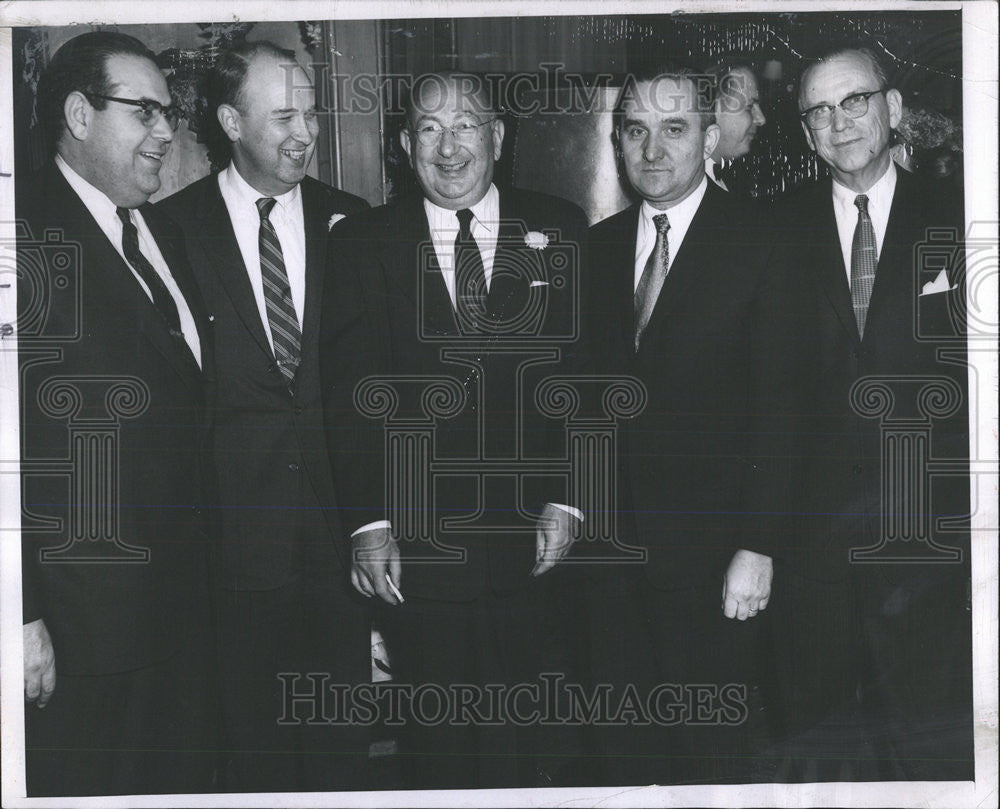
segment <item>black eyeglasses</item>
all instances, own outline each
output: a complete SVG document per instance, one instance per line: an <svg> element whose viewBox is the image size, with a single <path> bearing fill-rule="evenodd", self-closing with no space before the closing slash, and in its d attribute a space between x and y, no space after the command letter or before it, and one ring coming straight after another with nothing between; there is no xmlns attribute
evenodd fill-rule
<svg viewBox="0 0 1000 809"><path fill-rule="evenodd" d="M800 112L800 116L812 130L818 130L828 127L832 121L834 109L839 108L849 117L853 119L860 118L868 112L869 98L874 95L885 91L879 90L869 91L852 94L842 99L837 105L821 104Z"/></svg>
<svg viewBox="0 0 1000 809"><path fill-rule="evenodd" d="M140 120L146 127L151 129L156 126L162 115L173 132L177 130L182 113L180 108L176 105L164 106L155 100L149 99L129 99L104 95L85 91L84 94L89 98L96 98L141 108Z"/></svg>

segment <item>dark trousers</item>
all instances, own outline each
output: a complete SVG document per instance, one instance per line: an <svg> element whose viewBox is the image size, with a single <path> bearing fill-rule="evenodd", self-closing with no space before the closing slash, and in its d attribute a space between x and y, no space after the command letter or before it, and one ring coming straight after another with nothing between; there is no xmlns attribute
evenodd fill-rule
<svg viewBox="0 0 1000 809"><path fill-rule="evenodd" d="M386 610L385 629L395 683L404 685L414 697L403 701L405 724L400 730L400 749L409 788L490 788L558 786L579 753L578 727L545 724L541 721L549 707L544 694L543 673L566 678L565 630L553 595L554 570L519 591L502 596L487 591L470 602L449 602L407 597L404 604Z"/></svg>
<svg viewBox="0 0 1000 809"><path fill-rule="evenodd" d="M58 672L56 691L45 709L25 705L27 793L28 797L184 793L201 793L214 791L215 751L219 748L217 696L209 669L212 660L209 644L189 645L166 660L134 671L103 675L75 676Z"/></svg>
<svg viewBox="0 0 1000 809"><path fill-rule="evenodd" d="M588 728L589 748L594 768L604 772L599 783L630 784L737 783L746 780L752 763L749 756L751 727L756 718L751 696L756 685L757 625L726 619L721 610L721 586L693 588L682 591L661 591L652 587L641 569L621 570L589 579L587 664L591 689L611 686L611 721L592 722ZM639 710L628 710L633 698Z"/></svg>
<svg viewBox="0 0 1000 809"><path fill-rule="evenodd" d="M337 690L370 682L370 625L364 608L348 593L341 579L314 571L277 590L244 592L218 590L215 597L219 635L218 654L222 684L225 737L226 791L294 791L359 789L365 786L370 728L366 723L344 713Z"/></svg>

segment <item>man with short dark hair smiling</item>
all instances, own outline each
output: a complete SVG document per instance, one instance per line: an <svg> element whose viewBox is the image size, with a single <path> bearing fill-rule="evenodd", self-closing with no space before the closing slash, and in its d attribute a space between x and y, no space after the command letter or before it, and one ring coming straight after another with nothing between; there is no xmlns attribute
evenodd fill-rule
<svg viewBox="0 0 1000 809"><path fill-rule="evenodd" d="M17 214L38 241L52 234L65 241L80 264L46 267L52 277L39 277L29 251L19 252L19 301L23 314L38 304L39 289L60 289L62 279L80 284L51 300L40 325L49 358L38 355L28 334L21 343L24 460L60 464L69 453L80 464L70 478L34 475L26 462L23 490L25 512L57 517L60 533L23 526L24 651L27 795L94 795L208 791L211 787L216 707L209 660L208 543L201 506L209 487L201 455L207 437L203 383L213 375L207 315L190 270L179 230L146 202L160 187L159 173L180 116L152 54L138 39L106 30L75 37L58 49L41 80L38 97L56 154L36 177L17 176ZM80 454L112 425L117 432L103 467L95 457L90 466ZM75 404L68 416L58 397ZM98 434L76 433L87 422Z"/></svg>

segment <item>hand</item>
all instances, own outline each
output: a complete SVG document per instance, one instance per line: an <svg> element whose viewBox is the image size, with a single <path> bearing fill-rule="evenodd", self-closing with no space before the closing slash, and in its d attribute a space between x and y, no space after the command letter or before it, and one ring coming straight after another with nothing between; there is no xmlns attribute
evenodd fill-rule
<svg viewBox="0 0 1000 809"><path fill-rule="evenodd" d="M23 646L25 697L28 702L35 702L39 708L44 708L53 694L56 683L56 675L55 656L50 636L42 618L23 625Z"/></svg>
<svg viewBox="0 0 1000 809"><path fill-rule="evenodd" d="M545 506L536 526L536 563L531 573L532 576L539 576L551 569L564 558L578 535L578 519L566 511L557 507L550 503Z"/></svg>
<svg viewBox="0 0 1000 809"><path fill-rule="evenodd" d="M401 603L392 592L386 578L386 573L390 574L397 588L401 587L401 563L397 543L392 537L389 528L375 528L355 535L352 539L352 556L351 583L357 591L369 598L376 594L383 600L394 606Z"/></svg>
<svg viewBox="0 0 1000 809"><path fill-rule="evenodd" d="M735 553L724 576L722 594L724 616L742 621L755 616L758 612L766 608L770 594L773 570L771 557L747 550L740 549Z"/></svg>

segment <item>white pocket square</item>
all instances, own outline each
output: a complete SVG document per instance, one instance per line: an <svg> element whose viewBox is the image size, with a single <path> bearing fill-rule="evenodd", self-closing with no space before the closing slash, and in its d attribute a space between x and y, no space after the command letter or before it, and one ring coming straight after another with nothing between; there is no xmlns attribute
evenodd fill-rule
<svg viewBox="0 0 1000 809"><path fill-rule="evenodd" d="M923 285L920 296L930 295L949 291L954 288L949 283L946 270L942 269L934 280Z"/></svg>
<svg viewBox="0 0 1000 809"><path fill-rule="evenodd" d="M548 286L549 282L545 281L541 281L535 280L537 281L531 281L529 285L531 287L535 287Z"/></svg>

